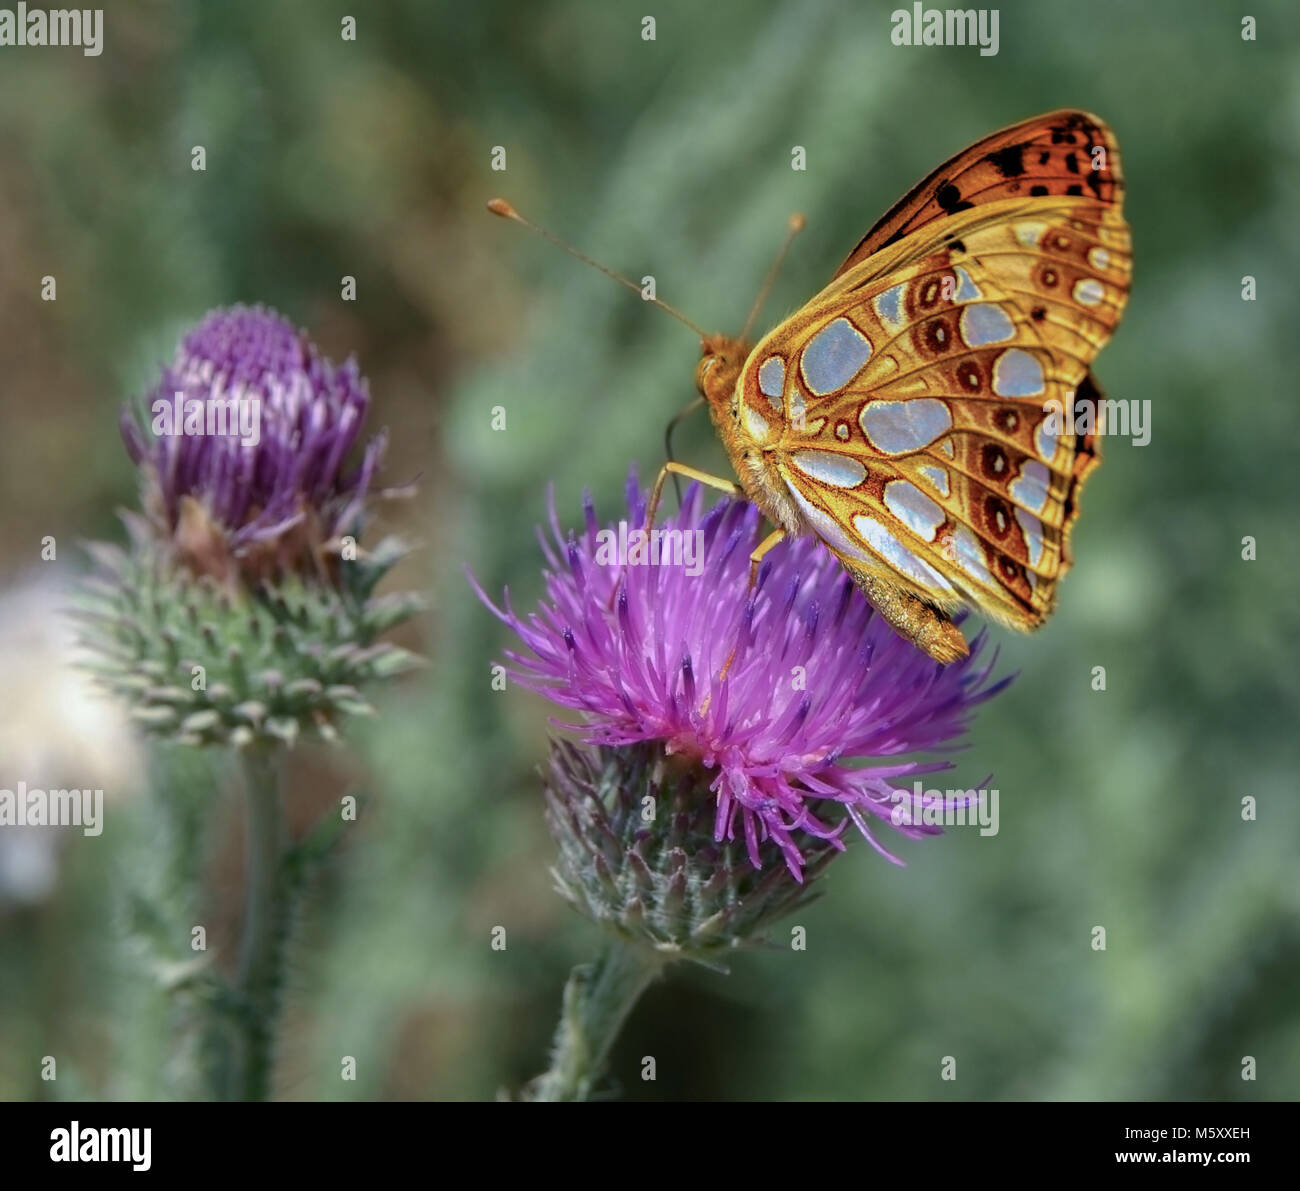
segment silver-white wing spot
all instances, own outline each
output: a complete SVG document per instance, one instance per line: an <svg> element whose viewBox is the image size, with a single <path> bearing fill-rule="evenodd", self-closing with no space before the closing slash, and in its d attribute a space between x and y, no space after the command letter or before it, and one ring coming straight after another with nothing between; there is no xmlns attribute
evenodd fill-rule
<svg viewBox="0 0 1300 1191"><path fill-rule="evenodd" d="M1039 222L1028 222L1015 225L1014 231L1017 239L1023 246L1031 248L1037 247L1042 235L1047 229L1047 225Z"/></svg>
<svg viewBox="0 0 1300 1191"><path fill-rule="evenodd" d="M903 327L904 321L902 303L907 284L903 283L886 290L873 299L872 308L890 332L896 332Z"/></svg>
<svg viewBox="0 0 1300 1191"><path fill-rule="evenodd" d="M959 331L966 345L973 348L1006 341L1015 337L1015 327L1011 319L999 305L988 303L974 303L963 308L959 321Z"/></svg>
<svg viewBox="0 0 1300 1191"><path fill-rule="evenodd" d="M977 300L982 297L982 293L972 280L967 270L960 266L956 266L954 270L959 283L954 296L954 302L968 302Z"/></svg>
<svg viewBox="0 0 1300 1191"><path fill-rule="evenodd" d="M767 358L759 368L758 377L760 391L766 396L775 410L780 411L782 407L782 397L785 379L785 362L780 356L772 356Z"/></svg>
<svg viewBox="0 0 1300 1191"><path fill-rule="evenodd" d="M1037 566L1042 556L1043 550L1043 527L1038 518L1020 508L1015 508L1015 515L1021 527L1026 544L1030 566Z"/></svg>
<svg viewBox="0 0 1300 1191"><path fill-rule="evenodd" d="M885 485L883 496L886 507L901 521L919 537L927 541L933 541L937 531L947 518L943 508L906 480L894 480Z"/></svg>
<svg viewBox="0 0 1300 1191"><path fill-rule="evenodd" d="M947 469L937 464L922 464L917 468L920 474L942 497L947 498L950 494L950 478Z"/></svg>
<svg viewBox="0 0 1300 1191"><path fill-rule="evenodd" d="M948 554L955 563L975 579L986 584L992 584L992 577L988 571L981 542L971 529L963 524L959 524L954 530L949 543Z"/></svg>
<svg viewBox="0 0 1300 1191"><path fill-rule="evenodd" d="M914 554L887 528L875 519L863 514L853 516L854 527L875 552L899 572L923 586L942 592L949 593L954 590L943 576Z"/></svg>
<svg viewBox="0 0 1300 1191"><path fill-rule="evenodd" d="M1105 291L1101 282L1094 278L1089 277L1078 280L1073 289L1073 297L1082 305L1090 307L1097 306L1105 296Z"/></svg>
<svg viewBox="0 0 1300 1191"><path fill-rule="evenodd" d="M1047 500L1050 481L1050 474L1046 466L1034 460L1025 460L1021 466L1020 473L1009 485L1009 492L1016 503L1036 512L1041 512Z"/></svg>
<svg viewBox="0 0 1300 1191"><path fill-rule="evenodd" d="M790 456L791 462L807 475L818 481L833 487L849 489L857 487L867 478L867 468L856 459L839 453L805 449L794 451Z"/></svg>
<svg viewBox="0 0 1300 1191"><path fill-rule="evenodd" d="M839 391L861 371L869 359L872 351L872 344L848 319L842 317L836 319L819 331L803 349L800 362L800 369L805 383L814 395L826 396Z"/></svg>
<svg viewBox="0 0 1300 1191"><path fill-rule="evenodd" d="M992 387L996 394L1006 397L1026 397L1039 395L1045 391L1045 381L1041 364L1035 356L1018 348L1009 348L1000 354L994 363Z"/></svg>
<svg viewBox="0 0 1300 1191"><path fill-rule="evenodd" d="M950 410L945 402L934 398L917 398L903 401L872 400L864 406L859 416L859 422L869 442L882 453L896 455L914 452L922 449L951 429L953 424Z"/></svg>
<svg viewBox="0 0 1300 1191"><path fill-rule="evenodd" d="M1059 414L1051 409L1035 430L1035 445L1039 455L1049 463L1054 459L1057 449L1058 437L1053 427L1054 419L1059 419Z"/></svg>

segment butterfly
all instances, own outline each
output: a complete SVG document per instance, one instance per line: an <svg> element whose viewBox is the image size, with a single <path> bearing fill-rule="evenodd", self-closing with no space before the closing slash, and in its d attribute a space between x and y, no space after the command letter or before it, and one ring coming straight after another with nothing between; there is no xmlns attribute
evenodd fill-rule
<svg viewBox="0 0 1300 1191"><path fill-rule="evenodd" d="M892 628L943 664L965 657L969 647L952 617L966 606L1022 632L1040 627L1055 607L1057 585L1071 565L1069 542L1083 484L1099 462L1105 403L1089 368L1119 323L1131 277L1131 241L1121 210L1123 185L1117 141L1103 122L1086 112L1062 109L995 132L952 158L907 192L855 247L823 290L751 347L744 336L704 335L696 385L735 469L736 482L669 460L652 488L648 520L652 520L668 476L684 476L748 498L776 528L750 555L753 581L765 554L788 535L816 534ZM526 222L499 199L491 209Z"/></svg>

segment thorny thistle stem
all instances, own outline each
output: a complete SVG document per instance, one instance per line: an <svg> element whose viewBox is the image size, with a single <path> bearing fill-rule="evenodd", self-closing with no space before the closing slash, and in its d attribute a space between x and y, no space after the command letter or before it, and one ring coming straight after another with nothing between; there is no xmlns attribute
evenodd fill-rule
<svg viewBox="0 0 1300 1191"><path fill-rule="evenodd" d="M237 1042L237 1055L231 1089L232 1098L255 1101L267 1099L273 1063L275 1024L278 1014L282 963L288 923L287 892L283 875L282 751L275 746L259 745L242 751L241 760L246 796L246 904L239 964L238 986L242 1001Z"/></svg>

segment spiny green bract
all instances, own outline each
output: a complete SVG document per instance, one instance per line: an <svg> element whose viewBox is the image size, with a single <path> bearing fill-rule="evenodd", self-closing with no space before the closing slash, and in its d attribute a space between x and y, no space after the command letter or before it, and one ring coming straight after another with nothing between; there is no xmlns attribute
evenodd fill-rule
<svg viewBox="0 0 1300 1191"><path fill-rule="evenodd" d="M714 803L706 772L694 765L675 772L661 749L649 744L618 748L554 740L546 779L547 823L561 853L552 873L558 892L580 911L626 942L648 945L658 951L715 967L718 954L762 941L761 932L817 896L809 887L837 850L829 842L817 841L809 847L804 884L797 883L780 860L780 849L770 841L763 843L765 865L755 870L740 843L713 840Z"/></svg>
<svg viewBox="0 0 1300 1191"><path fill-rule="evenodd" d="M130 701L132 718L149 734L193 745L230 744L243 747L265 739L292 744L302 732L333 740L344 717L374 713L361 694L363 686L398 675L422 663L415 654L377 638L421 609L423 600L410 593L375 597L376 584L408 551L397 539L385 539L371 552L337 565L337 584L319 584L291 574L247 592L227 590L209 577L195 577L178 565L136 525L132 551L101 543L89 544L96 572L82 582L72 615L81 622L79 642L90 654L83 664L102 686Z"/></svg>

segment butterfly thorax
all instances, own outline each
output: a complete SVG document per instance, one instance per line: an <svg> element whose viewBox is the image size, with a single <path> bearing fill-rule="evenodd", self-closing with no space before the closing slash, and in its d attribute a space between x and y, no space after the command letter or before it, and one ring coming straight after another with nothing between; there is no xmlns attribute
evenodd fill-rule
<svg viewBox="0 0 1300 1191"><path fill-rule="evenodd" d="M737 477L748 499L774 524L793 534L802 533L805 527L778 469L779 434L758 441L744 415L737 385L752 348L747 341L718 334L702 339L702 357L697 369L697 387L708 405L711 418L736 471Z"/></svg>

